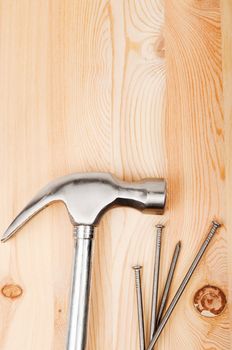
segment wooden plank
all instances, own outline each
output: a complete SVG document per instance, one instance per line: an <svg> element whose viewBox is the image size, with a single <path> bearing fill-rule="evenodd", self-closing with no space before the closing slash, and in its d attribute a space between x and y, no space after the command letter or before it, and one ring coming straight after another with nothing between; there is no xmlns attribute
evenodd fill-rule
<svg viewBox="0 0 232 350"><path fill-rule="evenodd" d="M177 232L183 243L183 247L176 282L181 279L202 241L212 217L224 222L226 218L225 205L225 156L222 79L221 26L220 1L167 1L166 3L166 23L165 28L167 71L167 106L166 121L167 131L166 138L169 192L170 225L173 233ZM203 287L209 285L220 287L228 295L228 251L227 235L222 227L219 237L215 239L185 293L181 303L177 306L171 322L159 344L161 349L177 348L200 349L229 349L231 345L229 339L229 310L214 318L205 318L195 312L193 306L193 299L196 292Z"/></svg>
<svg viewBox="0 0 232 350"><path fill-rule="evenodd" d="M230 2L225 0L221 11L220 1L160 0L128 1L83 0L17 1L1 0L0 5L0 142L1 182L0 186L2 198L0 228L1 233L12 219L41 186L57 176L77 171L111 171L123 179L136 180L146 176L165 176L168 180L169 195L167 213L161 218L144 215L131 209L116 209L108 213L101 222L96 240L89 326L88 350L107 349L138 349L137 319L132 265L138 263L144 265L143 276L144 304L146 320L146 336L149 332L152 275L154 255L154 227L157 222L166 223L161 284L163 286L171 255L176 242L181 238L183 247L172 295L196 252L207 230L212 217L222 220L229 232L230 228L231 178L230 173L231 123L230 86ZM12 284L0 295L0 348L4 350L60 350L65 348L73 243L69 220L62 205L56 205L39 214L12 240L0 248L0 288ZM198 289L207 284L215 285L223 289L230 303L229 285L232 262L230 257L231 241L223 228L211 247L183 297L158 344L158 349L208 349L229 350L231 346L229 326L231 319L228 306L220 316L211 319L200 316L193 307L193 298ZM222 50L221 14L223 10L224 45ZM23 294L17 298L4 297L20 293L15 284L22 288Z"/></svg>
<svg viewBox="0 0 232 350"><path fill-rule="evenodd" d="M19 2L1 1L1 56L0 60L1 80L0 84L1 98L1 147L4 151L1 155L1 194L4 199L1 203L1 232L37 190L51 179L64 174L79 171L109 170L111 151L110 113L111 103L111 64L110 29L106 4L102 1L34 1L24 0ZM72 237L72 229L64 207L57 205L44 211L22 230L18 236L1 248L1 287L8 283L19 284L23 289L23 296L15 300L1 297L1 349L64 349L67 319L67 310L73 246ZM107 285L107 270L103 271L102 265L108 266L105 261L108 251L101 253L101 258L95 253L99 291L95 292L94 304L97 311L90 319L90 348L107 348L108 314L99 311L103 298L102 286ZM102 327L92 334L100 318ZM102 239L100 247L104 247ZM101 274L97 271L101 268Z"/></svg>
<svg viewBox="0 0 232 350"><path fill-rule="evenodd" d="M165 158L164 125L165 103L165 68L163 31L164 23L164 6L162 1L116 1L111 1L111 19L113 38L113 77L112 112L113 152L112 171L127 180L137 180L145 177L164 176L166 163ZM146 317L146 333L148 337L151 299L151 278L153 269L155 237L154 230L156 222L164 222L165 218L146 216L130 209L126 210L117 209L111 213L111 229L113 261L112 289L113 349L133 349L138 348L138 340L136 302L134 284L134 273L131 268L136 263L144 265L143 275L144 305Z"/></svg>
<svg viewBox="0 0 232 350"><path fill-rule="evenodd" d="M223 92L224 102L223 106L224 108L225 130L225 146L226 168L226 219L227 225L228 247L228 255L227 259L228 269L228 296L230 305L231 305L232 295L232 282L231 278L232 272L232 220L231 212L232 202L232 159L231 155L232 143L232 102L231 98L232 94L232 29L231 25L232 21L232 5L231 1L227 0L223 0L221 5L222 9L222 39L223 56L222 54L223 62ZM232 322L231 307L230 309L230 316L229 320L231 329ZM230 334L230 348L232 343L232 334Z"/></svg>
<svg viewBox="0 0 232 350"><path fill-rule="evenodd" d="M220 15L219 2L199 2L181 1L177 4L173 1L166 1L167 92L167 119L168 127L167 140L170 195L170 218L174 232L179 231L183 241L182 263L178 273L180 278L189 264L207 229L209 221L213 217L223 220L225 215L223 202L224 194L224 130L222 110L222 83ZM175 337L163 337L161 348L178 347L192 349L205 349L211 346L222 349L228 349L228 316L225 312L220 318L206 319L193 312L192 302L195 292L205 285L211 284L216 285L227 291L227 274L226 261L227 249L224 232L221 231L220 237L212 244L211 248L185 294L185 298L177 308L170 326L170 334L175 333ZM178 191L178 197L174 194Z"/></svg>

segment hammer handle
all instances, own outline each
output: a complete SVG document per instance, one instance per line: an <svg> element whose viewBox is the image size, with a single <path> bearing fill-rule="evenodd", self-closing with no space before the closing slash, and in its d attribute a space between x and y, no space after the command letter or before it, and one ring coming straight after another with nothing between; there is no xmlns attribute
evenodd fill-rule
<svg viewBox="0 0 232 350"><path fill-rule="evenodd" d="M86 345L88 322L89 297L90 293L91 271L92 250L94 234L94 226L89 226L81 225L75 227L74 231L75 245L72 288L71 294L68 335L67 344L67 350L85 350Z"/></svg>

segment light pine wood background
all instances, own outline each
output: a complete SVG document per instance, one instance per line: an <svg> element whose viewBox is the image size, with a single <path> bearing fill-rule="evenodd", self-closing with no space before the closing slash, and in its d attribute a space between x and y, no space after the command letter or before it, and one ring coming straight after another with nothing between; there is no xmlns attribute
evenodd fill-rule
<svg viewBox="0 0 232 350"><path fill-rule="evenodd" d="M126 180L136 180L150 176L164 176L168 182L168 200L166 214L162 217L147 216L131 209L115 209L104 216L96 238L89 324L88 350L138 350L138 336L134 276L131 266L137 263L143 264L143 283L146 332L148 336L155 237L154 227L157 222L166 223L163 243L161 287L163 286L173 249L178 240L182 241L182 250L171 294L175 291L207 232L212 218L220 219L224 224L196 272L158 343L158 350L229 350L232 346L231 331L232 217L231 213L232 195L232 59L232 6L230 0L142 0L0 0L0 192L0 232L4 230L19 211L44 184L56 177L77 171L109 171ZM59 203L40 213L9 242L0 246L0 289L7 285L20 286L24 293L16 299L0 295L0 349L5 350L65 350L65 342L73 247L71 226L64 207ZM225 311L219 316L211 319L200 316L193 307L194 293L206 284L216 285L224 291L228 301Z"/></svg>

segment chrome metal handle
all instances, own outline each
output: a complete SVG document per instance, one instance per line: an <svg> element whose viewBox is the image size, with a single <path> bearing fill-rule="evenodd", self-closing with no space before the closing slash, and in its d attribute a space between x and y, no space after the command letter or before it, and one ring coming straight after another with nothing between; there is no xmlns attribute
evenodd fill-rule
<svg viewBox="0 0 232 350"><path fill-rule="evenodd" d="M90 290L91 276L91 266L94 231L94 226L79 225L81 226L74 226L75 249L73 271L73 278L69 313L69 324L67 344L67 350L85 350L86 347L88 314Z"/></svg>

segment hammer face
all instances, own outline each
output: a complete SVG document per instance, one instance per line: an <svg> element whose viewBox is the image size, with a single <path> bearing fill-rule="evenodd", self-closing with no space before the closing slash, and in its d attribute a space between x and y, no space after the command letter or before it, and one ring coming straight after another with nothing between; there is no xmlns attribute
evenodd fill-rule
<svg viewBox="0 0 232 350"><path fill-rule="evenodd" d="M105 211L115 206L130 206L142 211L147 209L159 214L163 211L165 205L166 193L165 180L152 179L129 183L118 180L117 178L108 173L75 173L58 179L50 183L39 192L20 213L10 225L2 237L2 241L6 241L20 228L37 213L45 207L56 201L62 201L66 207L73 225L97 225L101 217Z"/></svg>

